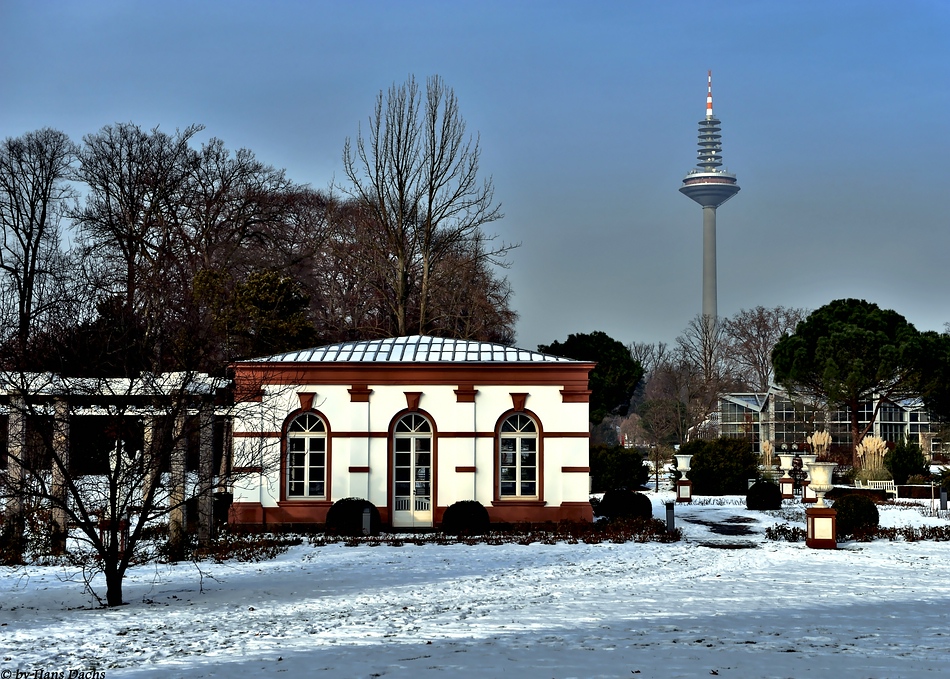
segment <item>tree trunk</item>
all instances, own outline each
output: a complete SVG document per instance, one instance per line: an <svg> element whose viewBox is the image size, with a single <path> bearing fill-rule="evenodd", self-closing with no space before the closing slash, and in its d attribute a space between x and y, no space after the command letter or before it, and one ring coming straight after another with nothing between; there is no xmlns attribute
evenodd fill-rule
<svg viewBox="0 0 950 679"><path fill-rule="evenodd" d="M850 419L852 443L852 467L857 468L859 464L857 453L857 447L861 441L861 433L859 421L859 403L855 401L849 403L850 413Z"/></svg>
<svg viewBox="0 0 950 679"><path fill-rule="evenodd" d="M107 588L106 599L107 606L111 607L123 605L123 594L122 590L124 574L115 564L111 564L111 568L108 564L105 569L105 575ZM112 558L111 555L106 558Z"/></svg>

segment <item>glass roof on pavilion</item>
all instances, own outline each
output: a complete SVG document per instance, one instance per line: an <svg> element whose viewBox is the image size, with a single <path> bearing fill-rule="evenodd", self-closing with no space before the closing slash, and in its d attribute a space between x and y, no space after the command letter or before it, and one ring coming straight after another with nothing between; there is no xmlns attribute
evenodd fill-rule
<svg viewBox="0 0 950 679"><path fill-rule="evenodd" d="M403 337L374 340L346 342L253 359L252 362L303 363L511 363L573 363L578 361L548 354L493 343L415 335Z"/></svg>

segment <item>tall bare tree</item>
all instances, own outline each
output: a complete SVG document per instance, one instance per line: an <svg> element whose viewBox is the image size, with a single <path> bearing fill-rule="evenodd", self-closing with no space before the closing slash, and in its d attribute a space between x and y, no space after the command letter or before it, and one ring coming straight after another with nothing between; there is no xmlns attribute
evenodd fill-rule
<svg viewBox="0 0 950 679"><path fill-rule="evenodd" d="M804 320L808 314L807 310L800 308L788 308L781 306L770 308L758 306L752 309L743 309L732 317L721 319L723 333L727 350L732 362L733 377L742 382L755 391L764 392L769 388L774 376L771 355L776 344L783 335L792 333L800 321Z"/></svg>
<svg viewBox="0 0 950 679"><path fill-rule="evenodd" d="M500 206L494 202L491 178L479 180L480 147L478 137L467 136L454 91L438 76L428 77L424 95L412 75L405 83L391 86L385 94L380 90L366 137L360 130L354 143L348 139L344 149L344 169L350 185L343 190L363 205L379 230L376 259L381 266L386 289L382 291L394 317L397 334L408 334L413 327L423 334L430 329L433 271L458 245L480 240L479 258L499 264L512 246L503 244L487 248L482 226L501 218ZM417 306L413 315L413 299Z"/></svg>
<svg viewBox="0 0 950 679"><path fill-rule="evenodd" d="M62 272L63 255L60 251L61 220L77 193L66 181L76 154L76 146L64 133L47 127L15 138L7 138L0 146L0 268L3 274L2 287L6 288L14 310L11 324L14 328L16 354L22 356L31 337L37 319L48 310L48 304L56 298L50 294L50 281Z"/></svg>
<svg viewBox="0 0 950 679"><path fill-rule="evenodd" d="M98 260L99 285L120 297L126 316L142 319L146 336L155 338L159 335L170 307L163 293L180 287L180 282L168 280L178 269L174 266L177 216L191 168L197 164L196 152L189 147L189 140L203 128L195 124L170 136L157 128L147 132L133 123L120 123L84 137L75 177L86 185L87 197L85 206L75 212L74 217L91 261Z"/></svg>
<svg viewBox="0 0 950 679"><path fill-rule="evenodd" d="M697 314L688 324L681 335L676 339L677 349L683 359L698 370L707 391L718 391L721 386L728 371L725 339L722 324L717 319Z"/></svg>

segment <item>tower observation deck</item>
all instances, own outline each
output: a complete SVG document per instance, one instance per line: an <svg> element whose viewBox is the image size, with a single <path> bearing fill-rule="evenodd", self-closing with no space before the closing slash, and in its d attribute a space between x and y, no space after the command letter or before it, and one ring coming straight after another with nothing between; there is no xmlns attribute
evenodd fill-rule
<svg viewBox="0 0 950 679"><path fill-rule="evenodd" d="M714 322L717 315L716 229L716 209L740 190L735 175L722 170L721 123L713 114L711 75L711 70L708 74L706 112L705 118L699 122L698 166L688 172L679 191L701 205L703 209L703 298L702 313L704 317Z"/></svg>

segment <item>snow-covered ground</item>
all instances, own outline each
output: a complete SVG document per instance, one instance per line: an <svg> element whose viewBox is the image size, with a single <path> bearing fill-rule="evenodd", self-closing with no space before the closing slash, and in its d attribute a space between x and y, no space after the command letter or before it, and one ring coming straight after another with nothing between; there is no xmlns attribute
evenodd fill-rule
<svg viewBox="0 0 950 679"><path fill-rule="evenodd" d="M801 505L789 505L779 513L746 512L739 498L724 498L725 504L678 505L675 516L685 540L672 544L445 545L356 547L300 545L274 560L255 564L202 564L203 579L193 564L151 565L134 569L125 582L126 607L98 610L61 568L33 567L0 573L0 679L39 676L36 672L100 671L108 678L309 676L318 677L709 677L934 677L950 675L950 543L922 542L847 543L832 551L809 550L801 543L765 542L762 531L776 522L805 526ZM920 508L882 508L882 525L948 525L946 512L934 517L927 502ZM663 493L655 496L655 516L664 518Z"/></svg>

